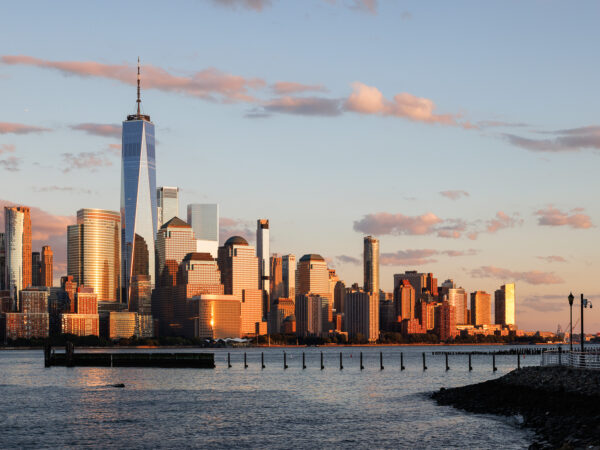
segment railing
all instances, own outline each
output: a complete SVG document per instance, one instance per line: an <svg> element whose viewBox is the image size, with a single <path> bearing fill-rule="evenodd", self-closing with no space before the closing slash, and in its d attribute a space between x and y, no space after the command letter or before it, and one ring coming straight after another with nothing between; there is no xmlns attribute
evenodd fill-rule
<svg viewBox="0 0 600 450"><path fill-rule="evenodd" d="M589 352L551 351L544 351L542 354L541 366L565 366L586 369L600 370L600 353L596 351Z"/></svg>

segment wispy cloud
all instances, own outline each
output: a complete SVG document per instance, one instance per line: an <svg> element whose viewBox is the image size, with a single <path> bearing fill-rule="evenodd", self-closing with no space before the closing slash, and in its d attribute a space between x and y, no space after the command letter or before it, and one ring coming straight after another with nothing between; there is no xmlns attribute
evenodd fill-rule
<svg viewBox="0 0 600 450"><path fill-rule="evenodd" d="M503 134L504 138L513 145L535 152L574 152L592 149L600 149L600 126L588 126L554 131L543 134L550 134L554 136L546 139L528 138L512 134Z"/></svg>
<svg viewBox="0 0 600 450"><path fill-rule="evenodd" d="M122 129L121 125L113 124L84 123L73 125L69 127L74 130L85 131L87 134L105 137L112 137L119 138L121 137Z"/></svg>
<svg viewBox="0 0 600 450"><path fill-rule="evenodd" d="M466 191L462 190L448 190L444 191L441 191L440 194L441 195L452 200L457 200L461 198L462 197L469 197L470 194Z"/></svg>
<svg viewBox="0 0 600 450"><path fill-rule="evenodd" d="M277 95L286 95L302 93L307 92L326 92L327 90L324 86L320 85L310 85L294 82L276 82L270 87Z"/></svg>
<svg viewBox="0 0 600 450"><path fill-rule="evenodd" d="M462 250L446 250L442 251L434 249L410 249L408 250L401 250L391 253L382 253L380 256L380 263L383 265L390 265L395 266L399 265L414 266L434 263L439 260L433 258L437 256L459 257L476 255L479 251L474 249Z"/></svg>
<svg viewBox="0 0 600 450"><path fill-rule="evenodd" d="M593 227L590 216L583 213L583 208L575 208L568 212L564 212L550 205L548 207L535 211L534 215L538 216L538 224L544 226L569 226L578 229L587 229Z"/></svg>
<svg viewBox="0 0 600 450"><path fill-rule="evenodd" d="M1 160L0 161L0 166L1 166L6 170L11 172L15 172L20 170L20 167L22 162L21 158L19 158L14 156L10 156L6 158Z"/></svg>
<svg viewBox="0 0 600 450"><path fill-rule="evenodd" d="M57 192L65 193L88 194L92 194L92 190L78 187L59 186L54 185L50 186L44 186L34 187L31 189L35 192Z"/></svg>
<svg viewBox="0 0 600 450"><path fill-rule="evenodd" d="M340 108L341 104L341 100L315 97L300 97L284 96L267 102L263 104L264 111L309 116L339 116L342 112Z"/></svg>
<svg viewBox="0 0 600 450"><path fill-rule="evenodd" d="M522 225L523 221L517 214L510 216L500 210L493 219L487 221L487 225L486 230L490 233L495 233L499 230L508 228L512 228L519 225Z"/></svg>
<svg viewBox="0 0 600 450"><path fill-rule="evenodd" d="M552 255L548 256L537 256L538 259L545 261L548 263L555 263L553 262L563 263L567 262L567 261L564 257L556 255Z"/></svg>
<svg viewBox="0 0 600 450"><path fill-rule="evenodd" d="M349 6L350 9L353 9L361 12L365 12L373 15L377 14L378 2L377 0L353 0Z"/></svg>
<svg viewBox="0 0 600 450"><path fill-rule="evenodd" d="M0 134L27 134L44 132L51 131L50 129L34 126L16 123L0 122Z"/></svg>
<svg viewBox="0 0 600 450"><path fill-rule="evenodd" d="M99 168L104 167L111 166L112 162L109 160L104 152L82 152L77 154L71 153L62 153L63 163L63 172L67 173L75 169L86 169L91 171L95 171Z"/></svg>
<svg viewBox="0 0 600 450"><path fill-rule="evenodd" d="M13 144L0 144L0 154L9 153L14 153L16 150L16 146Z"/></svg>
<svg viewBox="0 0 600 450"><path fill-rule="evenodd" d="M336 261L341 264L348 264L359 265L363 263L363 261L359 258L348 255L339 255L335 257Z"/></svg>
<svg viewBox="0 0 600 450"><path fill-rule="evenodd" d="M564 280L553 272L544 272L536 270L520 272L493 266L483 266L479 268L471 270L470 275L475 278L493 278L503 281L501 282L522 281L531 285L552 284L559 284L564 283Z"/></svg>
<svg viewBox="0 0 600 450"><path fill-rule="evenodd" d="M272 0L212 0L213 3L217 5L234 9L240 8L260 12L266 8L272 5Z"/></svg>
<svg viewBox="0 0 600 450"><path fill-rule="evenodd" d="M221 217L219 221L219 236L222 243L233 236L240 236L246 239L250 243L254 241L257 233L252 228L252 223L246 220Z"/></svg>

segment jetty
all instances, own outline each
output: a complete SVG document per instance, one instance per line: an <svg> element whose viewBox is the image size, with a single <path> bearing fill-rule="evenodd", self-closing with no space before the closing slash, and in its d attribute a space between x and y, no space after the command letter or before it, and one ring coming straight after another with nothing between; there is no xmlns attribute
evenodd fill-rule
<svg viewBox="0 0 600 450"><path fill-rule="evenodd" d="M44 350L44 361L45 367L59 366L74 367L145 367L168 368L196 368L211 369L215 368L214 353L191 353L135 352L130 353L118 352L75 352L72 342L67 344L64 352L55 352L51 346L46 346Z"/></svg>

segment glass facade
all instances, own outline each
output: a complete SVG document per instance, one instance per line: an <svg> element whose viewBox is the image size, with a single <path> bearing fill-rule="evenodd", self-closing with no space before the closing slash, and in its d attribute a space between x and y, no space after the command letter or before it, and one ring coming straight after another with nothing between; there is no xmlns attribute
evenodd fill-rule
<svg viewBox="0 0 600 450"><path fill-rule="evenodd" d="M157 202L158 208L157 212L158 218L158 230L164 224L174 217L179 217L179 201L178 199L179 187L170 187L164 186L157 189Z"/></svg>
<svg viewBox="0 0 600 450"><path fill-rule="evenodd" d="M364 290L367 292L379 293L379 240L371 236L364 237Z"/></svg>
<svg viewBox="0 0 600 450"><path fill-rule="evenodd" d="M122 145L121 215L123 276L127 297L129 297L130 280L137 275L145 275L150 277L151 285L155 285L155 238L157 227L156 176L154 124L150 120L149 116L136 115L128 117L127 121L123 122Z"/></svg>
<svg viewBox="0 0 600 450"><path fill-rule="evenodd" d="M187 222L192 226L196 239L219 242L219 209L218 204L189 204L187 207Z"/></svg>

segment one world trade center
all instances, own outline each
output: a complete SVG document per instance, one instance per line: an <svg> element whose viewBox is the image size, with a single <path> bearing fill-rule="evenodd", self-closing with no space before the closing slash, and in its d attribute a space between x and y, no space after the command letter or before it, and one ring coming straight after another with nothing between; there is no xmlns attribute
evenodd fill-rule
<svg viewBox="0 0 600 450"><path fill-rule="evenodd" d="M122 163L121 196L122 262L123 276L122 280L126 298L129 304L131 284L139 276L147 276L153 288L155 284L155 235L157 228L156 182L155 143L154 125L150 120L150 116L141 114L140 109L140 67L138 58L137 93L137 114L127 115L127 120L123 122L122 137Z"/></svg>

